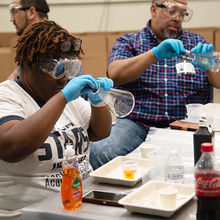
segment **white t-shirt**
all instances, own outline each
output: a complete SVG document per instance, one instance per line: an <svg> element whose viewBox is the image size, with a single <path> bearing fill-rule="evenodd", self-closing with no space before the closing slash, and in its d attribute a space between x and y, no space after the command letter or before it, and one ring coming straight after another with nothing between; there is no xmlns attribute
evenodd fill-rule
<svg viewBox="0 0 220 220"><path fill-rule="evenodd" d="M64 146L71 144L75 150L79 163L79 172L82 180L86 178L92 170L92 168L89 162L89 146L88 131L91 113L90 103L81 98L79 98L67 104L62 114L48 137L39 149L22 161L15 163L10 163L0 160L0 217L10 217L17 216L15 219L21 214L21 209L26 206L38 202L59 191L60 191L62 176L62 159L65 148ZM0 125L6 121L17 119L20 120L27 118L40 109L39 103L37 103L16 81L5 81L0 84Z"/></svg>

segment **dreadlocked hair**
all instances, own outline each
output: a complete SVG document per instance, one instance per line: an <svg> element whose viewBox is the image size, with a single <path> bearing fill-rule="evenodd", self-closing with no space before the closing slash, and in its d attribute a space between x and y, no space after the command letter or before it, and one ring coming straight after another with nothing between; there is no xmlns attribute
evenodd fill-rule
<svg viewBox="0 0 220 220"><path fill-rule="evenodd" d="M67 30L58 25L53 21L49 21L45 18L44 21L32 24L27 27L21 36L18 40L16 46L15 45L16 51L15 62L19 65L23 66L23 64L36 66L52 55L54 58L59 57L64 54L75 55L80 58L80 53L84 54L84 53L80 46L77 50L74 50L74 45L76 45L77 39L79 39L69 34ZM69 44L69 50L64 52L63 53L62 46L64 43L65 45L67 41Z"/></svg>

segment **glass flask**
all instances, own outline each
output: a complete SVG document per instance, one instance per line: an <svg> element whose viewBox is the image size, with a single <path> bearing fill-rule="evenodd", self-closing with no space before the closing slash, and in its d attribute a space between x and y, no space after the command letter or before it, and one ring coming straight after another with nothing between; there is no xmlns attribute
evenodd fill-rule
<svg viewBox="0 0 220 220"><path fill-rule="evenodd" d="M220 69L220 53L218 52L208 52L204 54L200 53L194 53L188 50L187 49L185 53L180 53L184 56L181 59L192 62L194 60L196 64L215 73L216 71L217 73Z"/></svg>
<svg viewBox="0 0 220 220"><path fill-rule="evenodd" d="M133 95L131 92L123 90L111 88L110 91L106 91L99 85L99 86L98 90L93 90L93 93L98 94L100 98L106 105L114 115L121 118L125 117L131 113L133 109L135 104L135 100Z"/></svg>

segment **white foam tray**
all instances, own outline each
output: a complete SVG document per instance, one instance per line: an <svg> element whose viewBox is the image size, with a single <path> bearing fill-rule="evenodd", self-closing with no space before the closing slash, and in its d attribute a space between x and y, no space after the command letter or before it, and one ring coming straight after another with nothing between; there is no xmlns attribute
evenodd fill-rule
<svg viewBox="0 0 220 220"><path fill-rule="evenodd" d="M195 187L192 185L180 184L165 182L163 181L151 180L140 187L123 198L118 201L118 203L123 205L127 210L131 212L135 212L145 214L161 216L166 217L170 217L185 204L191 200L195 195ZM176 206L174 209L165 209L161 207L158 193L157 192L160 188L169 187L167 186L172 186L178 189L177 199ZM155 198L154 202L153 198Z"/></svg>
<svg viewBox="0 0 220 220"><path fill-rule="evenodd" d="M92 176L99 182L107 183L111 184L120 185L132 186L142 179L141 172L141 170L147 168L149 169L149 163L148 159L139 158L135 157L123 156L118 156L109 162L99 168L91 173L90 172L90 176ZM139 162L137 169L137 170L134 174L134 179L125 179L124 176L121 164L121 163L126 160L135 160Z"/></svg>

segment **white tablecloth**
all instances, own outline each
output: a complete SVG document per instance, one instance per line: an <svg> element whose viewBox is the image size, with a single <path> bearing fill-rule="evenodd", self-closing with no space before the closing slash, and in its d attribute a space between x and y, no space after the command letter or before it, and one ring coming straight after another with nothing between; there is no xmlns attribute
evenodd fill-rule
<svg viewBox="0 0 220 220"><path fill-rule="evenodd" d="M161 220L165 218L161 217L128 212L125 208L121 207L108 206L89 203L84 203L78 210L65 210L63 207L60 192L39 203L24 208L22 216L23 220L58 220L81 219L83 220L87 219L99 220L103 219L110 220L140 220L144 219L155 220ZM174 142L181 142L182 144L181 157L185 166L185 184L194 184L194 172L193 149L193 132L189 132L169 129L151 129L146 141L155 145L155 150L160 150L163 143L167 142L171 143ZM98 189L110 191L121 191L139 187L142 185L141 181L137 183L134 187L129 188L125 186L119 186L115 185L98 183L93 177L90 177L83 182L83 189L84 193L92 189ZM192 220L196 219L196 200L194 198L168 219L172 220ZM215 140L215 153L218 160L220 161L220 135L216 135ZM131 156L141 157L140 147L139 147L128 155Z"/></svg>

